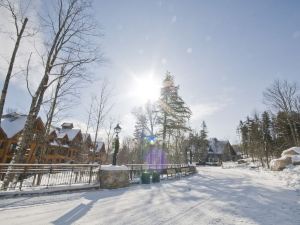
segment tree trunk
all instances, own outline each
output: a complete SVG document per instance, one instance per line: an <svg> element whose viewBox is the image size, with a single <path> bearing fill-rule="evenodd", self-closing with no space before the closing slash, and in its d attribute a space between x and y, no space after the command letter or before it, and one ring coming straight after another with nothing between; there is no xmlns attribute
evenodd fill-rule
<svg viewBox="0 0 300 225"><path fill-rule="evenodd" d="M61 85L62 78L61 76L58 80L53 99L50 109L49 114L47 121L45 125L45 130L43 147L39 158L39 163L44 161L47 154L48 149L49 135L53 118L57 103L57 99L58 95ZM63 67L61 70L61 75L63 72Z"/></svg>
<svg viewBox="0 0 300 225"><path fill-rule="evenodd" d="M5 175L3 183L1 189L6 190L7 190L9 183L14 179L13 183L16 183L18 178L18 174L13 174L12 172L13 168L13 164L18 163L24 163L24 157L27 149L30 142L33 138L34 134L33 130L36 119L41 106L44 94L47 87L48 80L49 78L48 73L45 73L45 75L42 80L35 94L32 99L30 110L27 117L23 130L19 138L16 149L7 171Z"/></svg>

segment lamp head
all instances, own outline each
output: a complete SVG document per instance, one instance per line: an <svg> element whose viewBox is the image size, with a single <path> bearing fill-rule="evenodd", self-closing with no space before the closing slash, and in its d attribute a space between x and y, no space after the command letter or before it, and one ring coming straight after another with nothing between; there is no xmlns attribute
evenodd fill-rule
<svg viewBox="0 0 300 225"><path fill-rule="evenodd" d="M119 125L118 123L114 129L115 133L117 134L121 132L121 127Z"/></svg>

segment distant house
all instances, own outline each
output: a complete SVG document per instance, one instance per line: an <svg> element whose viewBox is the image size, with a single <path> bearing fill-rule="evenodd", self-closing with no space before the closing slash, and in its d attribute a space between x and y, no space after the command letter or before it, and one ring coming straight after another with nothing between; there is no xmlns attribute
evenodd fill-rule
<svg viewBox="0 0 300 225"><path fill-rule="evenodd" d="M238 159L238 155L228 140L219 140L216 138L210 138L208 142L208 147L207 162L212 162L229 161L233 160L234 161Z"/></svg>
<svg viewBox="0 0 300 225"><path fill-rule="evenodd" d="M97 142L95 149L90 135L91 134L86 133L82 134L81 130L74 128L73 123L63 123L60 128L53 128L50 134L48 148L48 152L46 162L49 163L92 163L90 162L104 163L106 159L106 155L105 146L103 142ZM94 148L96 153L94 155Z"/></svg>
<svg viewBox="0 0 300 225"><path fill-rule="evenodd" d="M96 146L94 150L94 148L90 149L89 158L89 162L97 162L101 164L105 163L107 158L106 149L105 151L105 146L104 142L102 142L98 141L97 143L96 141ZM95 154L94 152L95 150Z"/></svg>
<svg viewBox="0 0 300 225"><path fill-rule="evenodd" d="M48 148L48 153L46 157L46 163L78 163L82 161L81 157L83 137L80 129L74 129L73 123L63 123L60 128L54 128L50 133Z"/></svg>
<svg viewBox="0 0 300 225"><path fill-rule="evenodd" d="M81 154L79 155L81 155L81 159L83 163L89 163L89 156L90 152L93 148L93 144L92 142L91 135L87 133L83 133L85 134L82 134L83 138L83 142Z"/></svg>
<svg viewBox="0 0 300 225"><path fill-rule="evenodd" d="M15 113L10 113L2 116L1 120L0 139L0 163L9 163L11 160L16 149L18 140L24 128L27 117L27 115L20 114L13 112ZM44 125L41 119L37 118L35 122L34 128L33 132L34 132L33 140L31 141L30 145L25 154L24 161L26 163L34 163L37 157L37 153L41 151L41 146L39 141L42 136L44 132Z"/></svg>

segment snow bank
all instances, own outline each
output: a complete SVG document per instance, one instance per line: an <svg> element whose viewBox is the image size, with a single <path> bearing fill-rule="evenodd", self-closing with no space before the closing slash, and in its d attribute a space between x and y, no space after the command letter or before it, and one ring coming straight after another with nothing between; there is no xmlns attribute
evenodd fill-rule
<svg viewBox="0 0 300 225"><path fill-rule="evenodd" d="M290 158L292 158L292 162L295 166L296 165L300 164L300 155L295 155Z"/></svg>
<svg viewBox="0 0 300 225"><path fill-rule="evenodd" d="M130 170L127 166L123 165L119 166L115 166L110 164L111 165L103 165L101 166L101 170Z"/></svg>
<svg viewBox="0 0 300 225"><path fill-rule="evenodd" d="M293 156L284 156L292 159L294 165L291 164L286 166L286 168L280 171L270 171L269 169L261 167L255 167L258 169L253 170L253 166L258 166L259 164L258 162L252 163L249 162L249 159L245 159L248 163L239 164L235 162L223 162L223 169L240 169L251 170L255 171L259 173L265 174L269 176L273 176L282 181L288 186L297 190L300 190L300 165L296 164L299 163L300 155L295 155ZM272 160L270 164L272 167L272 163L277 162Z"/></svg>
<svg viewBox="0 0 300 225"><path fill-rule="evenodd" d="M290 165L282 171L278 172L273 172L273 174L279 178L281 180L285 181L287 185L288 186L292 187L296 189L300 189L300 166L296 166Z"/></svg>

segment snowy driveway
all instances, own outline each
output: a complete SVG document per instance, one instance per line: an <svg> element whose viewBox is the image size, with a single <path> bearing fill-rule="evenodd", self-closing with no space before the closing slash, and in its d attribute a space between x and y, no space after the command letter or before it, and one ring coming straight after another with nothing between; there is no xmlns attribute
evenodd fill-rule
<svg viewBox="0 0 300 225"><path fill-rule="evenodd" d="M56 224L107 224L111 225L118 224L135 224L139 225L158 224L225 224L231 225L238 224L300 225L300 193L287 187L280 181L271 175L243 169L225 169L214 167L199 167L198 174L179 180L166 181L155 185L144 185L116 190L94 191L34 197L23 197L11 199L0 200L0 224Z"/></svg>

